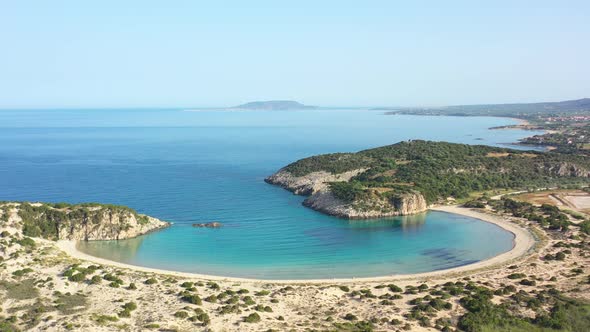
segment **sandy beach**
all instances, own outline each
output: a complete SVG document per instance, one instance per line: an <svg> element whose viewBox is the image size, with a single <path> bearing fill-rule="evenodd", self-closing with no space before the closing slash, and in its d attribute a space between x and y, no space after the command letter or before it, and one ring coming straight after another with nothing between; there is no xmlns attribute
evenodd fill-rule
<svg viewBox="0 0 590 332"><path fill-rule="evenodd" d="M99 264L149 273L155 273L179 277L209 280L258 283L297 284L327 284L336 282L341 283L378 282L405 280L439 278L487 268L492 268L498 265L518 259L531 251L536 241L531 232L513 223L498 216L458 206L435 206L431 210L467 216L494 224L512 233L514 237L512 249L489 259L466 265L448 269L416 274L402 274L363 278L306 279L293 279L271 280L244 278L229 277L174 271L127 264L109 260L89 255L78 250L75 241L61 240L57 242L57 246L71 257Z"/></svg>

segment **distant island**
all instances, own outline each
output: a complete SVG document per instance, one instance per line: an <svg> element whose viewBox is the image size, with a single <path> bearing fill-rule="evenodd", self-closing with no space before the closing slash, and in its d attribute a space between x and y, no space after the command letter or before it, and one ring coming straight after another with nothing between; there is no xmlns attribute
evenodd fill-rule
<svg viewBox="0 0 590 332"><path fill-rule="evenodd" d="M314 156L297 161L285 167L266 179L267 183L278 185L297 194L310 196L302 203L308 207L327 214L350 219L363 219L413 214L426 211L430 205L469 198L472 194L488 190L501 189L525 190L531 188L586 184L590 175L590 160L584 156L552 152L535 152L483 146L415 140L353 153L339 153Z"/></svg>
<svg viewBox="0 0 590 332"><path fill-rule="evenodd" d="M230 108L232 109L255 110L297 110L316 109L316 106L310 106L302 104L296 101L282 100L273 100L271 101L256 101L243 104Z"/></svg>

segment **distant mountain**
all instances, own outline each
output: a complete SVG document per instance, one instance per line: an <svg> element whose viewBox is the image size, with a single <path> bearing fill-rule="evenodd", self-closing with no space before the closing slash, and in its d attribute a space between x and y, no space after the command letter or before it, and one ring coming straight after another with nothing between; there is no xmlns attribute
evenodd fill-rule
<svg viewBox="0 0 590 332"><path fill-rule="evenodd" d="M256 101L247 103L233 107L231 109L259 110L293 110L314 109L317 107L313 106L308 106L295 101L281 100L274 100L272 101Z"/></svg>
<svg viewBox="0 0 590 332"><path fill-rule="evenodd" d="M384 108L380 108L375 110L391 110L395 113L414 114L419 113L437 115L461 115L465 116L484 115L506 116L523 115L536 115L558 113L569 112L573 113L590 111L590 98L583 98L583 99L554 102L525 103L503 104L462 105L438 107L416 107L412 108L408 107Z"/></svg>

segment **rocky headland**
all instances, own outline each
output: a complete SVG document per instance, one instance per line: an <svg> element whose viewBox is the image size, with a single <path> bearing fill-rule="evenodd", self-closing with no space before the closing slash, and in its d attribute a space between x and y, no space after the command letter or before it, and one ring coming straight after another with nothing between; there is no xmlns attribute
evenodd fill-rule
<svg viewBox="0 0 590 332"><path fill-rule="evenodd" d="M414 214L424 212L429 208L422 194L415 192L406 193L387 198L379 196L378 194L348 202L335 196L330 187L329 183L350 181L353 177L365 172L367 168L361 168L337 174L332 174L325 171L314 172L301 176L295 176L287 170L283 169L265 179L267 183L277 185L298 195L310 196L302 203L307 207L326 214L349 219L365 219Z"/></svg>
<svg viewBox="0 0 590 332"><path fill-rule="evenodd" d="M590 175L590 161L586 158L570 154L524 151L486 146L475 146L442 142L418 141L404 142L354 153L338 153L314 156L294 162L265 179L267 183L277 185L298 195L309 196L304 200L303 205L323 213L347 219L367 219L424 213L431 205L468 198L472 193L484 190L504 189L524 189L541 184L562 185L586 184Z"/></svg>
<svg viewBox="0 0 590 332"><path fill-rule="evenodd" d="M86 241L99 240L121 240L136 237L169 226L169 223L146 215L140 214L132 209L121 206L91 203L74 205L61 203L57 204L43 203L9 202L0 204L0 218L8 224L18 228L22 228L24 236L40 237L52 240L82 240Z"/></svg>

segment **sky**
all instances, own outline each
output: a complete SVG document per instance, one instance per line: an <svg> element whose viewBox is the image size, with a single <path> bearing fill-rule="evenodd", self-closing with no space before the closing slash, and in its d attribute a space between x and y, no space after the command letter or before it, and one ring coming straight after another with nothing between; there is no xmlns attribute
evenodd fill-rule
<svg viewBox="0 0 590 332"><path fill-rule="evenodd" d="M590 97L590 1L503 1L391 1L306 1L249 1L53 0L0 0L0 108L197 107L231 106L255 100L296 100L309 105L330 106L412 106L553 101Z"/></svg>

